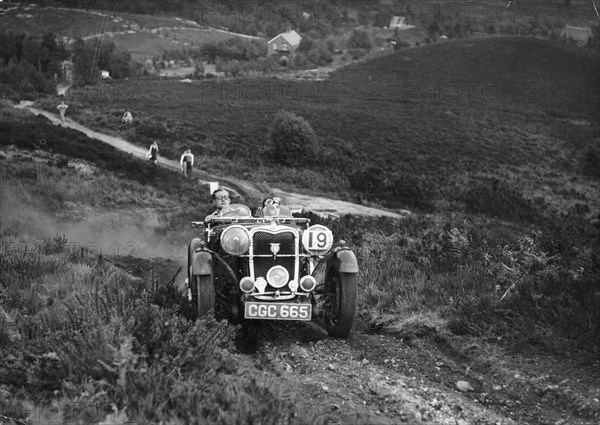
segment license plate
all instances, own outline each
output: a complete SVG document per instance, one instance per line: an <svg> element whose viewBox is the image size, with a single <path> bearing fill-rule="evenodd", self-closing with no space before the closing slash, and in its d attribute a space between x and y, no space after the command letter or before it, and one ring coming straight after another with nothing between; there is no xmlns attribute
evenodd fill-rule
<svg viewBox="0 0 600 425"><path fill-rule="evenodd" d="M248 319L287 320L303 320L307 321L311 320L312 310L312 304L281 303L271 303L245 302L245 318Z"/></svg>

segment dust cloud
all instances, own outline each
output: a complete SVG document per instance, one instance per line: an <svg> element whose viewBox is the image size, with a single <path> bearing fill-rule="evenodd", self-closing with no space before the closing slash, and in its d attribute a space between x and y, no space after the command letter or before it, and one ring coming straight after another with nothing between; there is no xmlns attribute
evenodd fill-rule
<svg viewBox="0 0 600 425"><path fill-rule="evenodd" d="M73 218L73 212L53 213L34 196L17 183L16 185L0 184L0 234L5 241L5 236L13 236L11 243L21 243L15 241L26 236L48 238L63 236L67 239L67 246L75 248L84 248L106 257L125 256L129 255L141 258L167 258L184 265L186 258L186 248L188 240L181 238L181 244L172 241L167 243L155 231L159 224L157 214L149 209L142 211L124 210L101 212L86 206L79 209Z"/></svg>

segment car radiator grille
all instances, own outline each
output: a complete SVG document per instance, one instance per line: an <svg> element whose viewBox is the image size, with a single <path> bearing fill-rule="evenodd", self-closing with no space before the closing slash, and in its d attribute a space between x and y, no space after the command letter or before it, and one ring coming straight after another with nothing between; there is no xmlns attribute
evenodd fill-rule
<svg viewBox="0 0 600 425"><path fill-rule="evenodd" d="M289 273L291 279L299 280L295 272L297 244L298 242L295 234L290 231L271 233L264 231L256 231L252 237L252 246L250 254L253 259L253 265L254 277L265 277L269 269L276 265L282 265ZM272 252L271 247L272 242L279 244L279 251L275 258ZM268 285L265 291L272 291L276 289Z"/></svg>

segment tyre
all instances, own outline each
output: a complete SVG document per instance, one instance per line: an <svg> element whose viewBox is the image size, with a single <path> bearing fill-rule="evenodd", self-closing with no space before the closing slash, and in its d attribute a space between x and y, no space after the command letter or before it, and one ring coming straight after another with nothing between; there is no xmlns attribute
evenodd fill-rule
<svg viewBox="0 0 600 425"><path fill-rule="evenodd" d="M192 302L196 309L198 317L206 317L204 316L214 315L215 295L214 283L211 275L193 275L191 284Z"/></svg>
<svg viewBox="0 0 600 425"><path fill-rule="evenodd" d="M331 269L327 275L325 286L325 298L324 321L327 332L330 336L338 338L347 338L351 331L355 319L357 300L357 280L356 273L346 273Z"/></svg>

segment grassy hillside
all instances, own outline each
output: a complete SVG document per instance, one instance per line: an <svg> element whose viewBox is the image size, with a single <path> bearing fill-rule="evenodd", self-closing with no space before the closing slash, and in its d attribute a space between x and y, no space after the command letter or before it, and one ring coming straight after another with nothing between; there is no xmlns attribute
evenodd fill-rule
<svg viewBox="0 0 600 425"><path fill-rule="evenodd" d="M126 90L127 96L102 96L111 86L73 92L69 112L74 119L121 135L144 146L152 135L159 137L165 155L175 158L188 146L205 158L206 166L217 170L227 167L230 172L242 177L282 184L295 174L304 176L295 184L343 196L360 197L394 206L419 207L414 194L393 191L396 186L416 186L441 209L443 203L458 204L464 201L464 189L495 176L526 194L529 199L551 200L561 185L575 185L581 188L583 198L597 209L595 197L589 197L589 181L584 174L588 151L597 149L600 120L600 58L597 52L558 43L519 37L494 37L482 39L464 39L407 50L335 71L326 81L293 81L273 79L243 79L186 83L149 80L132 82L136 90ZM269 156L266 135L275 113L281 109L290 110L307 119L320 138L321 152L317 161L301 169L292 169L275 165ZM372 188L351 186L356 169L372 170ZM131 109L136 119L133 127L122 126L118 120L124 109ZM53 111L57 99L40 100L40 104ZM551 191L545 190L544 178L553 181Z"/></svg>
<svg viewBox="0 0 600 425"><path fill-rule="evenodd" d="M293 407L305 396L283 388L276 371L245 361L237 349L238 330L222 322L188 320L189 304L176 289L179 263L168 260L178 245L184 247L190 236L189 221L205 214L209 195L177 174L152 167L90 139L20 111L2 107L0 128L2 180L1 192L0 317L0 401L4 415L30 421L50 414L64 422L194 422L227 424L250 423L323 423L316 410L302 411ZM356 252L359 261L360 315L355 330L378 329L408 322L428 324L454 335L476 338L524 352L535 350L592 356L600 350L600 299L597 293L599 231L577 215L547 220L543 226L532 226L513 216L513 222L467 214L414 215L406 220L345 218L333 221L316 219L331 227L337 239L343 237ZM124 254L140 257L162 257L137 260ZM112 241L98 239L107 232ZM156 216L137 214L144 209ZM148 255L150 244L156 249Z"/></svg>

